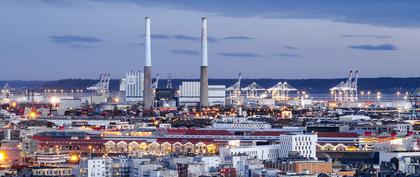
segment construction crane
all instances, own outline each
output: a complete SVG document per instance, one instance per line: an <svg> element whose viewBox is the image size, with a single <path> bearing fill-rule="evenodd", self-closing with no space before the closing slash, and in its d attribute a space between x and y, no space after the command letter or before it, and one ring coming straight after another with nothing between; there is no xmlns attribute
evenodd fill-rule
<svg viewBox="0 0 420 177"><path fill-rule="evenodd" d="M99 82L89 87L87 87L87 90L95 91L97 93L101 95L105 95L109 93L109 92L110 74L100 74Z"/></svg>
<svg viewBox="0 0 420 177"><path fill-rule="evenodd" d="M357 69L354 73L351 71L350 70L349 75L346 81L347 82L341 82L335 86L330 89L331 94L333 97L334 101L341 102L353 102L358 100L357 86L358 82L358 72Z"/></svg>
<svg viewBox="0 0 420 177"><path fill-rule="evenodd" d="M241 104L241 77L242 73L239 73L238 80L238 81L231 86L226 89L228 93L230 100L231 104L233 104L237 105Z"/></svg>

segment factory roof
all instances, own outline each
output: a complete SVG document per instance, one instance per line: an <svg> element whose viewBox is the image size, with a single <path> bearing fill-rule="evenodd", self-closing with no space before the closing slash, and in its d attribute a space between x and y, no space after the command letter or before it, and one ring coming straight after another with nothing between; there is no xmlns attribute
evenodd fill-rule
<svg viewBox="0 0 420 177"><path fill-rule="evenodd" d="M360 136L356 133L350 132L319 132L317 133L318 137L333 137L350 138L355 138Z"/></svg>

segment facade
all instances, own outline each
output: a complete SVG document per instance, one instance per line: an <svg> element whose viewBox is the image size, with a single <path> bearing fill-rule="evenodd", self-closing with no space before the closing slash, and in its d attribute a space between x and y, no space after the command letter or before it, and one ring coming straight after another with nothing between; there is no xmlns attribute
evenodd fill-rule
<svg viewBox="0 0 420 177"><path fill-rule="evenodd" d="M125 92L126 90L126 78L122 78L119 82L119 91L121 92Z"/></svg>
<svg viewBox="0 0 420 177"><path fill-rule="evenodd" d="M112 177L112 159L110 158L95 158L93 159L85 159L80 162L79 167L80 165L79 174L76 176L87 177Z"/></svg>
<svg viewBox="0 0 420 177"><path fill-rule="evenodd" d="M135 72L131 71L131 72L126 73L125 84L125 97L126 101L131 102L136 102L141 101L143 97L144 81L144 73L140 71Z"/></svg>
<svg viewBox="0 0 420 177"><path fill-rule="evenodd" d="M182 82L182 83L179 87L179 104L183 106L193 106L197 105L200 101L200 82ZM209 105L225 105L226 89L227 88L223 85L209 85L208 88L208 95Z"/></svg>
<svg viewBox="0 0 420 177"><path fill-rule="evenodd" d="M316 149L317 135L309 134L280 134L279 144L267 145L253 146L243 147L223 147L219 148L220 155L225 157L230 156L246 155L249 158L255 158L261 160L275 160L279 158L287 158L294 154L301 156L308 159L316 159Z"/></svg>
<svg viewBox="0 0 420 177"><path fill-rule="evenodd" d="M307 158L317 159L316 156L316 149L317 135L309 134L281 134L280 137L279 143L280 147L279 152L280 157L289 157L290 152L295 152L299 155L304 157Z"/></svg>
<svg viewBox="0 0 420 177"><path fill-rule="evenodd" d="M43 165L49 165L65 163L70 158L69 154L60 154L52 153L50 154L37 154L36 156L36 160L38 164Z"/></svg>
<svg viewBox="0 0 420 177"><path fill-rule="evenodd" d="M56 177L68 177L73 176L73 168L69 167L32 167L32 176L39 177L49 177L47 176Z"/></svg>
<svg viewBox="0 0 420 177"><path fill-rule="evenodd" d="M229 117L225 117L220 120L222 121L217 121L212 124L213 128L220 129L270 129L273 127L269 124L264 122L252 121L248 120L248 118L243 118Z"/></svg>
<svg viewBox="0 0 420 177"><path fill-rule="evenodd" d="M420 163L420 152L412 151L393 151L391 152L380 152L379 157L380 163L384 163L392 161L392 160L396 160L398 168L401 172L408 174L406 175L413 174L417 174L420 172L420 168L419 170L418 167Z"/></svg>
<svg viewBox="0 0 420 177"><path fill-rule="evenodd" d="M310 174L331 173L333 172L332 163L332 162L319 161L315 160L296 160L290 159L292 160L278 161L270 161L264 162L264 166L267 168L273 169L277 169L281 171L287 172L291 172L292 171L298 173L302 173L308 170Z"/></svg>
<svg viewBox="0 0 420 177"><path fill-rule="evenodd" d="M362 149L360 146L360 139L358 134L349 132L345 133L333 132L320 132L316 133L318 135L317 144L317 150L320 151L344 151Z"/></svg>
<svg viewBox="0 0 420 177"><path fill-rule="evenodd" d="M282 156L280 153L280 146L278 145L260 145L262 146L258 146L238 147L223 147L219 148L220 155L225 156L223 157L230 156L241 155L245 155L251 158L256 158L262 160L272 160Z"/></svg>
<svg viewBox="0 0 420 177"><path fill-rule="evenodd" d="M148 176L152 170L159 168L163 168L162 167L160 164L153 162L152 163L150 159L130 159L128 162L130 177L139 177Z"/></svg>

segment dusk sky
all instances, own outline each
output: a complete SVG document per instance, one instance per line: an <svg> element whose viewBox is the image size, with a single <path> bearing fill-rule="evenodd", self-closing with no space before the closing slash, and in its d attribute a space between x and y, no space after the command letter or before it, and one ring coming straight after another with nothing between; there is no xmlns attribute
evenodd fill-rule
<svg viewBox="0 0 420 177"><path fill-rule="evenodd" d="M163 79L170 73L175 78L198 78L200 65L200 48L201 17L208 16L209 48L209 78L236 78L240 71L245 78L341 78L346 76L349 70L359 70L361 77L420 77L420 1L408 0L354 0L350 1L336 0L168 0L152 0L148 1L132 0L0 0L0 80L44 80L74 78L98 78L100 73L110 73L113 78L119 79L127 72L133 70L142 70L144 62L144 17L151 16L152 40L152 62L154 74L159 72Z"/></svg>

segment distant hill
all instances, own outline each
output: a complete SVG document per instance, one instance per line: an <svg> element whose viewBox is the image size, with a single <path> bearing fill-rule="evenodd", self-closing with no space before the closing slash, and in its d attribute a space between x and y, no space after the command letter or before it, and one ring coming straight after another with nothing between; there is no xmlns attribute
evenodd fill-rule
<svg viewBox="0 0 420 177"><path fill-rule="evenodd" d="M264 79L242 79L241 85L244 87L255 81L264 88L268 88L279 82L287 82L291 85L300 90L305 90L311 93L329 93L329 89L340 82L345 80L345 78L339 79ZM359 78L359 82L358 86L359 90L381 91L385 93L394 93L399 90L404 91L411 91L420 86L420 77L406 78L396 78L384 77L382 78ZM48 81L0 81L1 88L6 82L13 88L20 89L34 89L38 90L51 89L63 89L67 90L76 89L85 89L90 86L95 84L99 80L85 79L62 79L64 80ZM220 85L225 85L228 87L236 82L236 79L209 79L209 84ZM178 88L182 81L200 81L197 79L172 79L173 88ZM116 91L119 89L119 80L112 79L110 85L110 91ZM162 79L159 82L159 87L166 87L166 80Z"/></svg>

